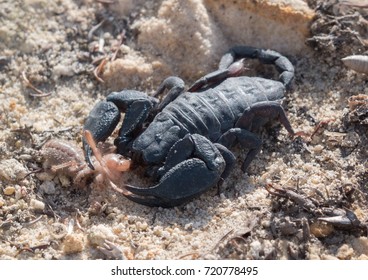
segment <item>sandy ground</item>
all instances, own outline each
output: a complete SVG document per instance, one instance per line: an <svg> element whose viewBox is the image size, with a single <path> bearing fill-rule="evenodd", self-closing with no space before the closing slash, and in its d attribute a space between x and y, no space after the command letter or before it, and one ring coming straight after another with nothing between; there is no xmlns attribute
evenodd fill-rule
<svg viewBox="0 0 368 280"><path fill-rule="evenodd" d="M367 213L367 96L366 75L349 70L340 61L344 56L366 53L368 33L368 9L351 7L330 1L300 1L301 6L309 7L309 12L279 11L290 15L289 22L276 21L273 38L263 21L272 20L274 0L261 18L245 16L241 9L252 9L240 1L226 5L219 1L116 1L112 4L102 4L97 1L58 1L26 0L0 2L0 259L253 259L368 259ZM295 66L296 76L292 90L286 96L284 106L294 129L315 136L290 138L284 128L277 124L259 132L264 143L262 150L245 175L239 170L245 151L239 148L234 150L238 165L219 190L214 188L185 205L169 209L152 208L133 203L112 190L97 188L92 184L82 188L73 188L73 180L66 173L55 175L42 169L41 147L49 139L73 140L81 147L81 131L84 120L95 103L104 98L110 91L126 88L138 89L152 94L164 78L170 75L180 75L188 85L203 75L216 69L221 54L234 44L250 44L245 38L254 46L268 48L272 46L287 55ZM271 69L249 63L253 74L274 78ZM126 172L124 180L132 185L148 181L137 174ZM265 189L267 184L289 191L278 197ZM251 24L246 28L232 28L246 18ZM36 93L29 84L41 91Z"/></svg>

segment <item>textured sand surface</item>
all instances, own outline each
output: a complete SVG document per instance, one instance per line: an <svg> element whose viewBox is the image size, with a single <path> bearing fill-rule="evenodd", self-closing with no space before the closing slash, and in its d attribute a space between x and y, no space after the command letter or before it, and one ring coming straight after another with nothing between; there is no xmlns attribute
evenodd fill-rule
<svg viewBox="0 0 368 280"><path fill-rule="evenodd" d="M116 1L112 4L103 4L91 0L63 1L24 0L20 1L0 1L0 259L96 259L100 258L161 259L366 259L368 255L367 233L364 229L367 218L367 98L366 75L347 69L341 62L342 57L367 52L368 10L329 3L334 1L218 1L212 0ZM215 70L222 54L232 46L242 44L275 49L289 57L296 69L295 83L283 102L293 129L312 134L320 122L324 122L312 139L290 138L285 129L278 124L260 131L264 147L245 175L239 170L246 151L236 147L237 166L220 189L214 188L185 205L171 209L151 208L133 203L111 189L101 189L92 184L83 189L73 188L73 179L64 174L54 175L49 172L28 173L42 169L43 162L39 150L48 139L60 139L74 141L81 147L81 131L85 118L94 105L111 91L126 88L141 90L151 95L168 75L178 75L189 85L204 74ZM272 195L264 188L267 183L279 188L290 188L315 202L317 210L324 209L324 213L304 208L292 201ZM348 223L344 229L317 219L326 216L326 207L344 216L349 209L363 226ZM248 74L276 78L272 69L247 60L247 66L252 69ZM133 185L152 184L147 178L127 172L123 180ZM46 95L42 97L29 86L26 79ZM356 103L353 97L361 94L361 98Z"/></svg>

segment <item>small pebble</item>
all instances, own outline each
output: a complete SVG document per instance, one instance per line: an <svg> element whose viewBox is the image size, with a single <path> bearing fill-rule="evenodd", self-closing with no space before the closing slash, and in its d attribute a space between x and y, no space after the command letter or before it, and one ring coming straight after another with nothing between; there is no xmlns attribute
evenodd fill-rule
<svg viewBox="0 0 368 280"><path fill-rule="evenodd" d="M4 190L4 194L9 196L14 194L15 192L15 187L9 186L7 186Z"/></svg>
<svg viewBox="0 0 368 280"><path fill-rule="evenodd" d="M18 186L14 187L16 188L15 195L15 199L18 200L25 196L27 192L26 191L25 187Z"/></svg>
<svg viewBox="0 0 368 280"><path fill-rule="evenodd" d="M263 247L261 243L257 240L256 240L251 243L250 244L250 252L253 258L255 259L259 259L259 255Z"/></svg>
<svg viewBox="0 0 368 280"><path fill-rule="evenodd" d="M65 254L72 254L82 252L84 248L84 242L83 235L81 234L67 234L69 235L65 236L63 244L63 250Z"/></svg>
<svg viewBox="0 0 368 280"><path fill-rule="evenodd" d="M364 254L361 255L356 259L361 260L368 260L368 256Z"/></svg>
<svg viewBox="0 0 368 280"><path fill-rule="evenodd" d="M192 230L193 226L193 223L187 223L186 225L185 223L184 229L187 230Z"/></svg>
<svg viewBox="0 0 368 280"><path fill-rule="evenodd" d="M54 194L55 192L55 182L51 181L47 181L43 182L40 186L40 189L43 193L48 194Z"/></svg>
<svg viewBox="0 0 368 280"><path fill-rule="evenodd" d="M342 260L346 260L351 259L352 256L354 252L353 248L346 244L344 244L338 249L336 257Z"/></svg>
<svg viewBox="0 0 368 280"><path fill-rule="evenodd" d="M357 255L368 255L368 238L366 237L359 237L357 238L353 238L351 243L352 245L352 247Z"/></svg>
<svg viewBox="0 0 368 280"><path fill-rule="evenodd" d="M0 179L4 179L8 181L14 181L23 179L26 175L27 174L27 170L25 168L22 163L21 163L15 159L10 159L6 160L0 161Z"/></svg>
<svg viewBox="0 0 368 280"><path fill-rule="evenodd" d="M162 236L162 237L166 239L170 238L170 234L171 235L169 231L165 230L164 231L163 230L161 234Z"/></svg>
<svg viewBox="0 0 368 280"><path fill-rule="evenodd" d="M303 168L303 170L307 172L308 171L312 171L313 169L313 164L309 163L305 163L307 164L304 164L302 168Z"/></svg>
<svg viewBox="0 0 368 280"><path fill-rule="evenodd" d="M31 199L30 202L30 207L34 210L36 210L43 211L45 207L45 204L41 201L35 199Z"/></svg>
<svg viewBox="0 0 368 280"><path fill-rule="evenodd" d="M322 145L316 145L310 149L314 151L313 152L317 153L318 154L322 152L324 148L324 146Z"/></svg>
<svg viewBox="0 0 368 280"><path fill-rule="evenodd" d="M324 254L322 254L321 257L322 260L338 260L338 258L332 255Z"/></svg>
<svg viewBox="0 0 368 280"><path fill-rule="evenodd" d="M116 237L116 236L109 227L106 226L102 224L98 224L100 225L92 226L90 230L89 229L88 239L91 244L95 246L103 246L105 242L105 240L108 240L113 242Z"/></svg>
<svg viewBox="0 0 368 280"><path fill-rule="evenodd" d="M320 178L316 176L312 176L310 179L310 182L315 185L319 184L320 182Z"/></svg>
<svg viewBox="0 0 368 280"><path fill-rule="evenodd" d="M157 226L153 228L153 234L159 237L161 237L163 232L162 228L158 226Z"/></svg>
<svg viewBox="0 0 368 280"><path fill-rule="evenodd" d="M145 222L142 222L138 221L136 225L137 229L141 231L143 231L147 230L148 226L149 225Z"/></svg>
<svg viewBox="0 0 368 280"><path fill-rule="evenodd" d="M191 243L192 249L195 249L193 250L200 248L201 244L199 241L195 241Z"/></svg>
<svg viewBox="0 0 368 280"><path fill-rule="evenodd" d="M315 237L320 238L326 237L332 233L333 233L334 229L334 227L330 224L329 224L322 222L318 221L316 222L311 224L310 227L310 231Z"/></svg>

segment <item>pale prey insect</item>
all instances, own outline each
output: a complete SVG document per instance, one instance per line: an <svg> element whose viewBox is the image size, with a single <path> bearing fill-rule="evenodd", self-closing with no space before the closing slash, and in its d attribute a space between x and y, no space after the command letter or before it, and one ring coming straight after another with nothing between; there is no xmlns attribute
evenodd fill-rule
<svg viewBox="0 0 368 280"><path fill-rule="evenodd" d="M83 150L75 143L57 139L50 140L44 144L41 150L41 154L44 160L44 168L56 174L63 174L69 177L73 178L73 185L77 187L85 187L89 178L94 178L94 182L98 187L107 184L120 193L124 192L119 186L122 182L123 171L129 170L131 161L118 154L113 151L104 154L95 142L90 132L87 129L84 133L84 137L93 151L94 155L93 161L94 169L89 167L84 160Z"/></svg>

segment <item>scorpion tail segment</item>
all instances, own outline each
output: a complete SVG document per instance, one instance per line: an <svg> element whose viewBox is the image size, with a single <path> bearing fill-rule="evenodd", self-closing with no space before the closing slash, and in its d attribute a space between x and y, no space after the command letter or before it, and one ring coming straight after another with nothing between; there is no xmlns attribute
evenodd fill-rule
<svg viewBox="0 0 368 280"><path fill-rule="evenodd" d="M120 113L118 108L113 102L102 101L97 103L90 113L85 122L84 127L84 131L90 131L92 138L97 142L103 141L107 139L111 134L117 125L120 119ZM83 145L85 153L85 157L88 164L90 168L94 169L91 159L92 151L90 145L87 140L85 136L83 138Z"/></svg>
<svg viewBox="0 0 368 280"><path fill-rule="evenodd" d="M129 194L123 194L129 199L144 205L153 206L170 207L174 207L184 203L206 191L206 190L215 185L220 180L221 172L218 170L210 170L203 161L197 158L192 158L178 164L167 172L156 186L148 188L140 188L128 185L124 188L131 193Z"/></svg>
<svg viewBox="0 0 368 280"><path fill-rule="evenodd" d="M235 77L240 75L246 70L250 70L244 66L244 59L241 59L229 65L229 67L224 69L221 68L202 77L196 81L188 88L188 92L194 92L205 88L214 85L221 83L221 82L230 77Z"/></svg>
<svg viewBox="0 0 368 280"><path fill-rule="evenodd" d="M219 69L226 69L239 58L256 58L257 56L257 49L252 47L244 46L235 46L227 51L222 57L219 64Z"/></svg>
<svg viewBox="0 0 368 280"><path fill-rule="evenodd" d="M284 84L286 88L289 88L294 77L294 68L292 64L289 59L277 52L272 50L261 49L247 46L236 46L231 48L228 52L223 55L219 64L219 69L225 69L229 67L235 60L242 58L250 58L254 59L258 58L262 63L267 64L274 64L276 68L280 74L279 80Z"/></svg>
<svg viewBox="0 0 368 280"><path fill-rule="evenodd" d="M294 78L295 73L294 72L294 68L290 61L285 57L280 55L280 57L275 61L275 65L277 69L280 73L279 80L284 84L286 89L289 89Z"/></svg>
<svg viewBox="0 0 368 280"><path fill-rule="evenodd" d="M231 64L228 68L228 73L229 77L235 77L240 75L246 70L250 70L249 68L245 67L245 59L243 58Z"/></svg>

